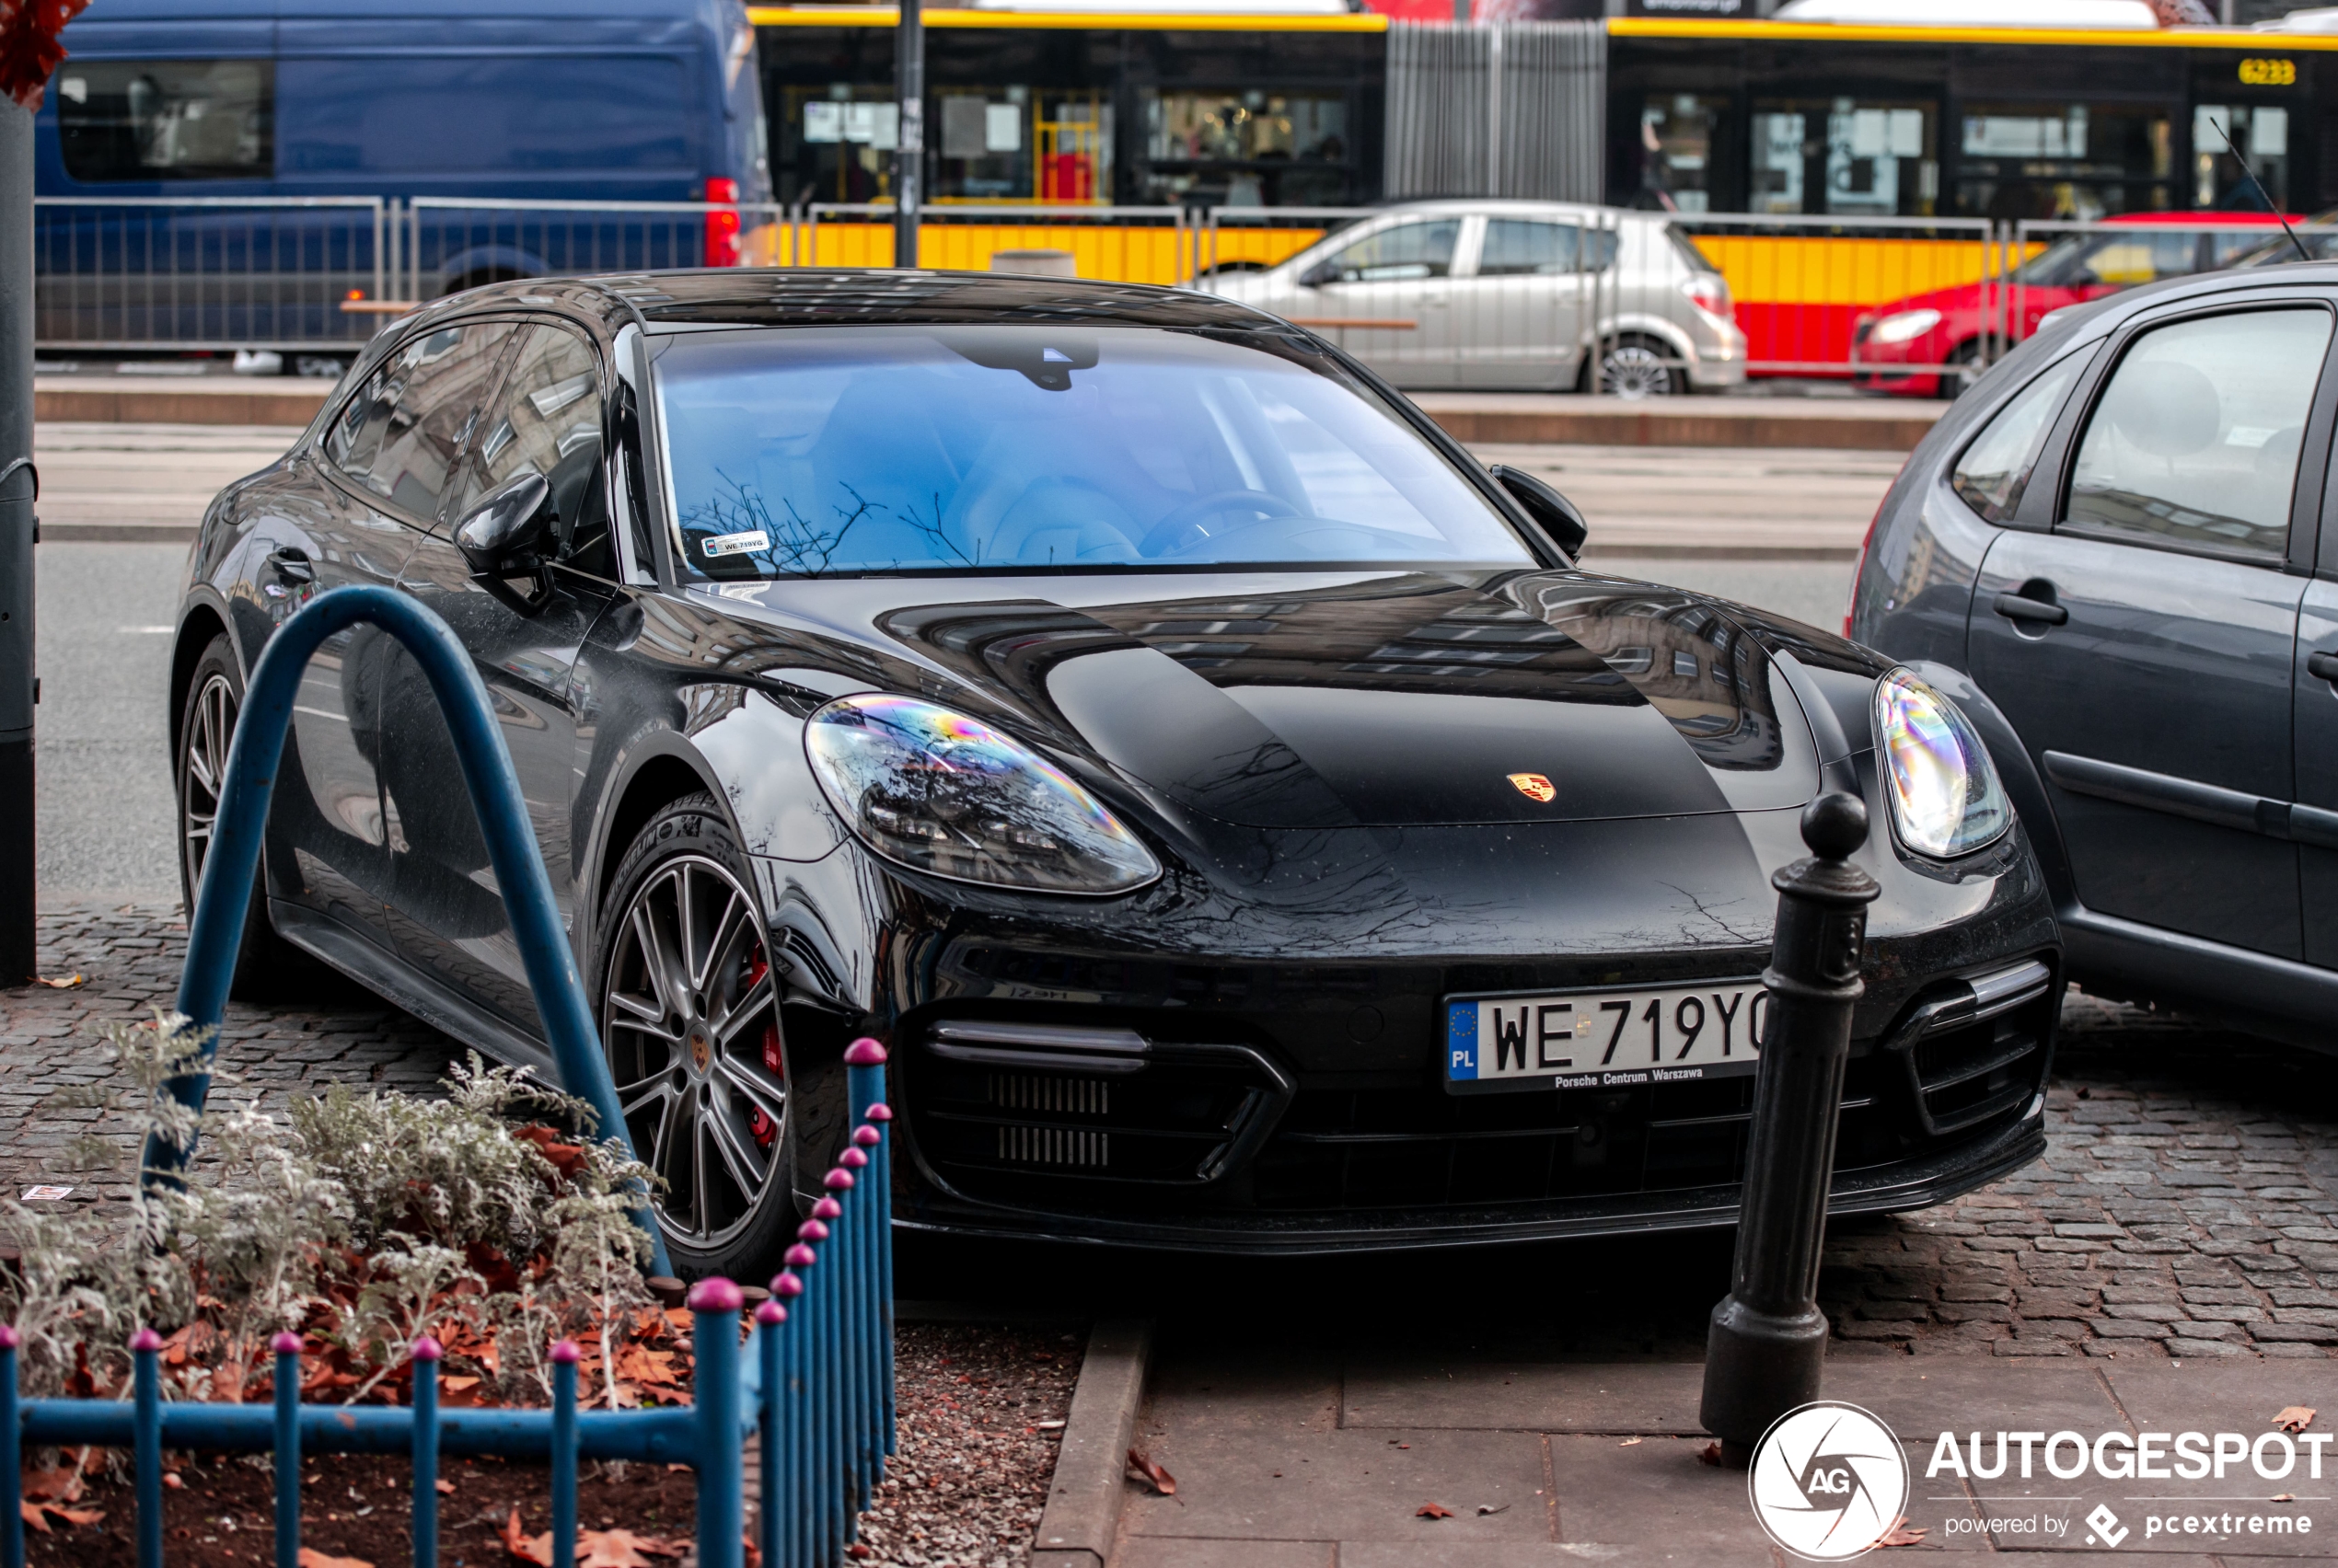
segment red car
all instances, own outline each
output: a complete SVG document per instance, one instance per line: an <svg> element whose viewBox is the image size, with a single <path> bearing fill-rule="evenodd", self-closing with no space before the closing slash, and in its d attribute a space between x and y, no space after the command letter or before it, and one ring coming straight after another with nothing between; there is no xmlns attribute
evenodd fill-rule
<svg viewBox="0 0 2338 1568"><path fill-rule="evenodd" d="M2106 221L2114 228L2070 235L2054 241L2019 270L2020 289L2005 283L1998 306L1998 329L2020 306L2015 339L2028 338L2046 314L2137 285L2220 269L2260 247L2278 220L2271 213L2234 212L2176 216L2160 213L2124 214ZM1987 291L1977 282L1903 298L1859 317L1851 347L1855 386L1881 393L1953 398L1979 374L1983 334L1991 325ZM1920 372L1893 368L1922 365Z"/></svg>

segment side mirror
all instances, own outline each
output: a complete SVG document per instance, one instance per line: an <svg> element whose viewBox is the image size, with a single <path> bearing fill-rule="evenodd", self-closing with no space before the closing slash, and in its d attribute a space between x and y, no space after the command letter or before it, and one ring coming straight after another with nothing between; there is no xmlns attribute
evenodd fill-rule
<svg viewBox="0 0 2338 1568"><path fill-rule="evenodd" d="M548 563L555 546L550 487L544 476L531 472L519 475L485 497L457 524L453 540L472 569L474 582L519 613L531 615L540 608L550 589ZM535 581L534 596L522 596L509 582L515 577L532 577Z"/></svg>
<svg viewBox="0 0 2338 1568"><path fill-rule="evenodd" d="M1544 534L1570 559L1579 557L1588 536L1588 524L1575 506L1556 489L1532 474L1506 465L1495 465L1487 472L1514 499Z"/></svg>

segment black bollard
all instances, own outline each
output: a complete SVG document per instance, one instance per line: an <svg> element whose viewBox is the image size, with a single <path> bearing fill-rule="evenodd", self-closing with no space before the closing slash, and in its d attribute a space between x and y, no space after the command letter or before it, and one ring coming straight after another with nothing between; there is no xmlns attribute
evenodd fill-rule
<svg viewBox="0 0 2338 1568"><path fill-rule="evenodd" d="M1771 964L1763 977L1770 997L1761 1050L1730 1292L1712 1312L1701 1408L1703 1424L1721 1439L1724 1459L1742 1465L1776 1418L1819 1397L1828 1324L1815 1299L1853 1007L1864 990L1859 975L1868 906L1881 892L1873 878L1847 859L1868 838L1867 810L1857 796L1837 792L1820 796L1802 813L1801 836L1815 855L1782 869L1771 880L1780 894Z"/></svg>

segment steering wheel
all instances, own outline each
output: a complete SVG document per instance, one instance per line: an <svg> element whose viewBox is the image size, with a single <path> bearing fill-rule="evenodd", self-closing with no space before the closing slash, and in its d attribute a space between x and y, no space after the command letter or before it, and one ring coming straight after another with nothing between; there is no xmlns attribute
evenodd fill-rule
<svg viewBox="0 0 2338 1568"><path fill-rule="evenodd" d="M1149 530L1138 546L1140 555L1148 558L1178 553L1209 536L1198 530L1200 520L1217 513L1240 509L1261 514L1259 519L1295 516L1298 509L1279 496L1254 489L1231 489L1201 496L1173 510Z"/></svg>

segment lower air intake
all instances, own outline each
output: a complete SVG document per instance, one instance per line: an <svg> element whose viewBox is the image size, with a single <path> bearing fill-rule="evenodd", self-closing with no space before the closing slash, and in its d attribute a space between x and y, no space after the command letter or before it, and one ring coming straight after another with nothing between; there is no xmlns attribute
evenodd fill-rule
<svg viewBox="0 0 2338 1568"><path fill-rule="evenodd" d="M1003 1125L997 1128L998 1159L1009 1164L1105 1169L1109 1163L1109 1134L1096 1131L1049 1126Z"/></svg>

